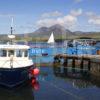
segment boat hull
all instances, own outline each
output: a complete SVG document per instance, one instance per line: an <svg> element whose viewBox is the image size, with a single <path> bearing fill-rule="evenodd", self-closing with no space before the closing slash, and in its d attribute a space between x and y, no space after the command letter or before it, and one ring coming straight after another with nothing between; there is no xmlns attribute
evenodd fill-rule
<svg viewBox="0 0 100 100"><path fill-rule="evenodd" d="M17 68L13 68L9 69L1 68L0 71L0 85L1 85L11 88L19 85L28 81L29 79L29 69L34 67L32 66L27 66L29 67Z"/></svg>

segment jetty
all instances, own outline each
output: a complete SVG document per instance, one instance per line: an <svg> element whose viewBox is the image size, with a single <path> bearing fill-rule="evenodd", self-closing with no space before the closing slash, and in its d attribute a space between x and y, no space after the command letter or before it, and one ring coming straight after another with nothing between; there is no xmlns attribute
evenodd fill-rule
<svg viewBox="0 0 100 100"><path fill-rule="evenodd" d="M77 68L78 65L78 69L79 67L81 71L85 70L86 68L90 73L98 75L97 74L97 72L99 77L100 75L100 55L91 55L87 54L81 55L75 55L61 54L57 54L59 55L55 55L54 58L54 64L59 63L61 63L61 61L64 67L65 68L69 67L70 65L75 72L75 70L73 69Z"/></svg>

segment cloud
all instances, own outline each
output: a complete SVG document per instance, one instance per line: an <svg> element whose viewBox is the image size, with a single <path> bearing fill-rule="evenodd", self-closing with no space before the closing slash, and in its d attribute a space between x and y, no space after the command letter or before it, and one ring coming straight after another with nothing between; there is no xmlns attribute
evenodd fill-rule
<svg viewBox="0 0 100 100"><path fill-rule="evenodd" d="M93 12L86 12L87 17L90 18L95 18L93 17L98 16Z"/></svg>
<svg viewBox="0 0 100 100"><path fill-rule="evenodd" d="M70 14L71 12L71 15L76 16L80 16L82 13L82 9L81 8L76 10L71 10Z"/></svg>
<svg viewBox="0 0 100 100"><path fill-rule="evenodd" d="M96 18L92 19L89 19L88 22L89 24L100 25L100 18Z"/></svg>
<svg viewBox="0 0 100 100"><path fill-rule="evenodd" d="M59 17L55 19L52 18L42 19L38 21L36 22L38 23L36 23L38 27L40 27L44 26L49 27L56 24L59 24L65 27L67 27L71 26L77 22L77 17L71 15L67 15L63 17Z"/></svg>
<svg viewBox="0 0 100 100"><path fill-rule="evenodd" d="M64 16L59 16L63 14L59 12L58 11L50 13L45 13L43 14L41 19L36 22L36 26L39 27L46 27L44 26L49 27L53 25L58 24L59 24L65 27L69 28L76 24L78 20L78 15L79 17L82 13L82 9L81 8L76 10L72 10L69 12L70 13ZM57 18L52 17L52 16L56 16L59 15Z"/></svg>
<svg viewBox="0 0 100 100"><path fill-rule="evenodd" d="M36 22L38 23L36 23L38 27L47 26L48 27L53 25L57 23L56 22L54 19L42 19L38 21Z"/></svg>
<svg viewBox="0 0 100 100"><path fill-rule="evenodd" d="M88 18L88 23L94 25L100 25L100 15L96 15L95 13L91 12L87 12L86 14Z"/></svg>
<svg viewBox="0 0 100 100"><path fill-rule="evenodd" d="M51 12L42 14L42 16L43 18L48 17L57 17L62 15L62 13L58 11L53 11L55 12Z"/></svg>

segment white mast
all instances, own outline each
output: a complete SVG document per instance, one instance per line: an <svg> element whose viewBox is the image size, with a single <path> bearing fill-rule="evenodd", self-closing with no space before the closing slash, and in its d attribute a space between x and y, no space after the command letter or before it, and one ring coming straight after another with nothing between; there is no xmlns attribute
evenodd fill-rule
<svg viewBox="0 0 100 100"><path fill-rule="evenodd" d="M52 32L50 36L50 38L49 38L47 43L54 43L55 42L53 32Z"/></svg>
<svg viewBox="0 0 100 100"><path fill-rule="evenodd" d="M12 43L12 39L14 39L15 37L15 35L13 35L13 16L11 20L11 25L10 30L11 28L11 34L7 36L9 37L7 38L10 38Z"/></svg>

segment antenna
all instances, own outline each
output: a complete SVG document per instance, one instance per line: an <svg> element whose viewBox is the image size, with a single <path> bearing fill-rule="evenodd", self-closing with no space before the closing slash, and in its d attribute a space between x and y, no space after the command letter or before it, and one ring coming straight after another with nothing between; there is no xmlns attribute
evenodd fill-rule
<svg viewBox="0 0 100 100"><path fill-rule="evenodd" d="M11 23L11 36L13 33L13 18L12 16Z"/></svg>
<svg viewBox="0 0 100 100"><path fill-rule="evenodd" d="M13 40L15 37L15 35L13 35L13 16L11 19L11 25L10 30L11 28L11 34L7 36L11 39L11 45L13 41Z"/></svg>

